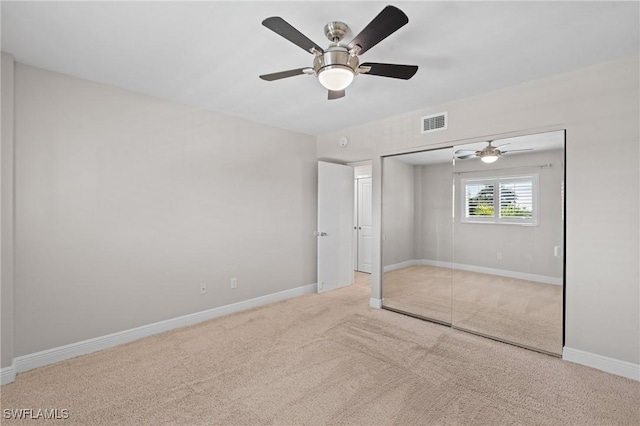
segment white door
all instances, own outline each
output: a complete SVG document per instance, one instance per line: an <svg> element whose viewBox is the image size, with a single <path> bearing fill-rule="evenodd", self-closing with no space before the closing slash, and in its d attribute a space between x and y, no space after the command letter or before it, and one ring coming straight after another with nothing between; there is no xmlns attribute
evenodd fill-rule
<svg viewBox="0 0 640 426"><path fill-rule="evenodd" d="M354 194L353 167L323 162L318 162L318 228L317 232L318 248L318 292L323 292L352 284L354 267L352 249L352 239L354 211Z"/></svg>
<svg viewBox="0 0 640 426"><path fill-rule="evenodd" d="M358 271L371 273L372 269L372 178L365 178L363 179L358 179L358 220L357 224L358 230Z"/></svg>

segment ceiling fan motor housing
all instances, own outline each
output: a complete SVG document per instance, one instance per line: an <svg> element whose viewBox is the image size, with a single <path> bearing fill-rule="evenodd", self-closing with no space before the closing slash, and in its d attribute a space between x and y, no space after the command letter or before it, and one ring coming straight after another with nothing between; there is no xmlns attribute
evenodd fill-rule
<svg viewBox="0 0 640 426"><path fill-rule="evenodd" d="M488 163L492 163L496 161L501 156L502 152L491 144L489 141L489 145L482 150L475 153L483 162Z"/></svg>
<svg viewBox="0 0 640 426"><path fill-rule="evenodd" d="M314 62L314 70L316 74L318 74L326 69L337 68L345 68L355 73L359 64L359 60L357 56L350 54L348 49L344 46L338 45L332 45L324 51L324 53L315 57Z"/></svg>

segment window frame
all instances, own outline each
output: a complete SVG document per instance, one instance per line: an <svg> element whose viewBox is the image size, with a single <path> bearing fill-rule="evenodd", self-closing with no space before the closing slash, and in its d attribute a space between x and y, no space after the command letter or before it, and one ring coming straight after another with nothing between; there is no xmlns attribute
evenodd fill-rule
<svg viewBox="0 0 640 426"><path fill-rule="evenodd" d="M460 189L461 223L484 224L502 224L526 226L537 226L539 222L539 173L529 173L525 174L496 176L480 176L460 178ZM501 183L519 181L531 181L531 205L532 209L530 218L514 217L510 216L506 217L501 217ZM494 212L493 216L468 216L467 193L468 184L493 185L493 204Z"/></svg>

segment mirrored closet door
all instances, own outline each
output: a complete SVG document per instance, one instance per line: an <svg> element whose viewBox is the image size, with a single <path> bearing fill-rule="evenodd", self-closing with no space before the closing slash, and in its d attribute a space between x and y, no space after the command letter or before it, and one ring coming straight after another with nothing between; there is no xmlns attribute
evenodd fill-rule
<svg viewBox="0 0 640 426"><path fill-rule="evenodd" d="M452 148L387 157L383 159L383 292L384 307L445 324L451 324L452 306L452 295L453 225L451 208L453 200L452 181L453 165Z"/></svg>
<svg viewBox="0 0 640 426"><path fill-rule="evenodd" d="M454 188L454 260L452 325L456 327L550 353L560 355L562 351L563 267L563 243L564 131L546 133L459 146L454 146Z"/></svg>
<svg viewBox="0 0 640 426"><path fill-rule="evenodd" d="M383 307L547 353L561 355L563 342L564 206L564 130L533 135L455 146L451 148L385 157L383 161L383 282Z"/></svg>

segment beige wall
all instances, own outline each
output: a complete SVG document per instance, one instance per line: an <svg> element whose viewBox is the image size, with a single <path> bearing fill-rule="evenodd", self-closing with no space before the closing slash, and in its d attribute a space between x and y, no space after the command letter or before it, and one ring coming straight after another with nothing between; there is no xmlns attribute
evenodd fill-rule
<svg viewBox="0 0 640 426"><path fill-rule="evenodd" d="M14 130L13 124L14 116L14 61L12 55L2 52L1 63L1 117L2 121L0 155L1 171L0 175L1 189L0 212L1 217L0 224L1 245L0 286L0 367L7 367L11 365L13 360L14 346L14 273L13 267L14 257L14 245L13 186Z"/></svg>
<svg viewBox="0 0 640 426"><path fill-rule="evenodd" d="M397 264L415 259L414 242L416 234L414 226L415 210L415 189L414 166L389 157L384 163L383 214L385 219L383 232L384 236L384 256L383 265L385 266Z"/></svg>
<svg viewBox="0 0 640 426"><path fill-rule="evenodd" d="M15 357L313 283L316 279L316 204L317 173L315 138L161 100L16 63L15 77L16 185ZM230 278L238 277L238 289L230 289ZM208 293L200 295L200 283L207 283Z"/></svg>
<svg viewBox="0 0 640 426"><path fill-rule="evenodd" d="M639 130L640 126L639 57L634 56L541 80L532 81L493 92L319 136L317 140L317 157L342 161L373 160L374 228L380 230L381 205L380 156L407 151L559 129L567 129L566 150L567 163L566 198L566 346L572 348L636 364L640 363L639 185ZM425 134L420 134L420 118L425 115L447 111L449 119L448 130ZM380 232L374 234L374 265L372 297L380 297ZM340 148L337 142L341 135L349 136L349 147Z"/></svg>
<svg viewBox="0 0 640 426"><path fill-rule="evenodd" d="M415 167L417 210L415 226L416 232L416 240L415 249L416 259L444 262L453 262L454 244L454 227L452 219L452 180L453 166L451 162L444 164L434 164Z"/></svg>

